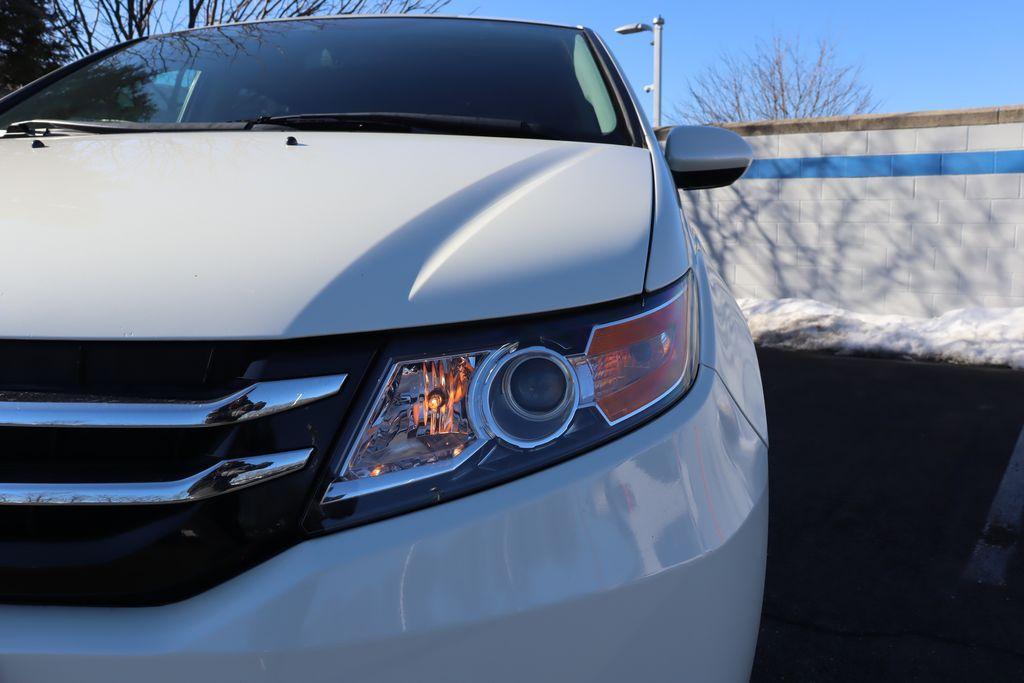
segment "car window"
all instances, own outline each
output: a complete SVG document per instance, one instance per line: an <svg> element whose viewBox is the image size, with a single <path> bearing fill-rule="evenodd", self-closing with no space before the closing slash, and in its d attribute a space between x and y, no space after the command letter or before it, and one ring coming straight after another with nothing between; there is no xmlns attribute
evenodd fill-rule
<svg viewBox="0 0 1024 683"><path fill-rule="evenodd" d="M284 21L210 28L144 39L88 64L0 114L0 126L22 120L46 118L79 121L109 120L162 123L209 123L248 120L259 117L333 113L404 113L521 121L549 138L631 144L631 137L587 40L581 30L544 25L465 19L394 17Z"/></svg>

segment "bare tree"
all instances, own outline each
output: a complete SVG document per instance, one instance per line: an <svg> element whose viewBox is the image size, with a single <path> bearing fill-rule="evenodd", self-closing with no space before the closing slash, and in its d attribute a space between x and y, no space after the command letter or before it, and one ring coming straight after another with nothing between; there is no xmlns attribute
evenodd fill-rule
<svg viewBox="0 0 1024 683"><path fill-rule="evenodd" d="M718 63L708 66L688 84L689 100L676 109L677 118L687 122L703 124L772 119L786 119L845 115L871 112L878 107L870 87L861 82L861 67L840 62L834 43L823 39L818 41L816 50L809 52L801 50L799 38L790 39L777 35L769 41L759 43L753 53L723 54Z"/></svg>
<svg viewBox="0 0 1024 683"><path fill-rule="evenodd" d="M63 41L77 56L85 56L110 45L153 34L219 24L279 18L324 15L437 13L452 0L188 0L181 2L174 0L49 0L55 20L55 26Z"/></svg>

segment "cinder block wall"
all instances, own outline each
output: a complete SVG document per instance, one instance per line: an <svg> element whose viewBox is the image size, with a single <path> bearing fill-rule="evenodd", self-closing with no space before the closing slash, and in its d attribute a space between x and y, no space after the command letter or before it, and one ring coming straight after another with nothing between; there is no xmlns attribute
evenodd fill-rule
<svg viewBox="0 0 1024 683"><path fill-rule="evenodd" d="M903 115L879 115L731 126L750 141L757 159L747 175L731 188L682 193L684 213L704 242L715 264L739 297L771 298L790 297L811 298L861 312L929 316L968 306L1013 307L1024 305L1024 107Z"/></svg>

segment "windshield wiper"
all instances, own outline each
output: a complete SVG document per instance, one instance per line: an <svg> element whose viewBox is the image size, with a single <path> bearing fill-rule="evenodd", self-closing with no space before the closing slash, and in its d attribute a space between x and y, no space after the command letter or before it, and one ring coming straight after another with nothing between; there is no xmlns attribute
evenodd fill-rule
<svg viewBox="0 0 1024 683"><path fill-rule="evenodd" d="M97 134L109 134L151 132L177 132L223 130L245 130L247 125L237 122L213 123L141 123L122 121L73 121L42 119L36 119L12 123L6 127L5 137L15 134L22 134L30 137L45 136L64 130Z"/></svg>
<svg viewBox="0 0 1024 683"><path fill-rule="evenodd" d="M361 113L340 113L263 116L246 122L247 129L253 129L259 126L271 126L308 130L376 131L385 132L436 132L467 135L490 135L506 137L547 137L537 126L521 120L449 115L393 112L365 112Z"/></svg>
<svg viewBox="0 0 1024 683"><path fill-rule="evenodd" d="M307 130L397 132L409 133L422 132L505 137L554 138L558 136L546 132L537 125L518 120L467 116L382 112L311 114L264 116L248 120L213 123L142 123L123 121L73 121L49 119L34 119L9 124L3 137L21 134L29 137L48 136L63 130L95 134L167 132L251 130L263 127Z"/></svg>

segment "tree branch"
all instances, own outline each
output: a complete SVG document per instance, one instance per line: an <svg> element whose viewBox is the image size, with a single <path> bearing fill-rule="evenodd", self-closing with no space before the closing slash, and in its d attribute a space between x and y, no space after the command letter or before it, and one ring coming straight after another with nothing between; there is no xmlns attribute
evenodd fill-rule
<svg viewBox="0 0 1024 683"><path fill-rule="evenodd" d="M776 35L766 42L759 42L752 53L720 55L717 62L709 65L687 84L688 101L676 107L676 117L683 121L700 124L772 119L804 118L856 114L874 111L878 105L871 88L863 83L861 68L841 63L835 43L820 39L813 55L801 50L799 37L789 38Z"/></svg>

